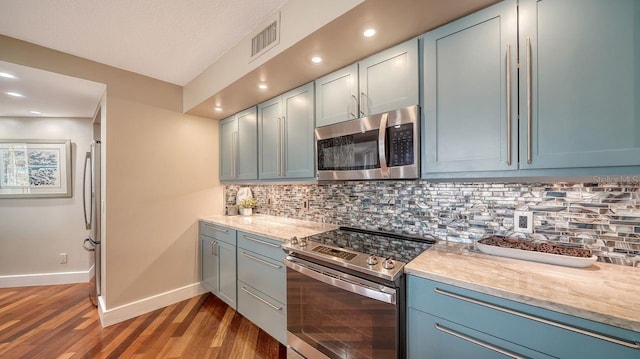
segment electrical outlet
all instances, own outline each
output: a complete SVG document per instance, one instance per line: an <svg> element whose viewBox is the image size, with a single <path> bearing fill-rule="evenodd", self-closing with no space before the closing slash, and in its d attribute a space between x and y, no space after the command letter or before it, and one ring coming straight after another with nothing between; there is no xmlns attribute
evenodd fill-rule
<svg viewBox="0 0 640 359"><path fill-rule="evenodd" d="M528 211L514 211L514 232L529 233L533 233L533 216L532 212Z"/></svg>
<svg viewBox="0 0 640 359"><path fill-rule="evenodd" d="M59 256L60 264L67 264L68 259L67 254L68 253L60 253Z"/></svg>

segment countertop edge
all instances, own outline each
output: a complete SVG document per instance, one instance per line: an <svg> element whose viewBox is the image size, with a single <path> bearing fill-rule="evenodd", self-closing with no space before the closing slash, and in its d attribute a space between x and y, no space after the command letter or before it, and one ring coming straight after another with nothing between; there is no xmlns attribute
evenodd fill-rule
<svg viewBox="0 0 640 359"><path fill-rule="evenodd" d="M548 299L537 298L504 290L481 284L465 281L439 274L429 273L415 269L405 267L405 273L411 275L422 278L432 280L466 289L471 290L524 304L573 316L589 320L614 326L633 331L640 332L640 323L605 314L554 302Z"/></svg>

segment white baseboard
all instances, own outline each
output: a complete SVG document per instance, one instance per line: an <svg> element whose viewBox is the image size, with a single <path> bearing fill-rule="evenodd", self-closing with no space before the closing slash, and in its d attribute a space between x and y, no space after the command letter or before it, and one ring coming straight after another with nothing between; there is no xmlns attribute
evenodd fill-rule
<svg viewBox="0 0 640 359"><path fill-rule="evenodd" d="M208 292L199 282L186 286L145 298L128 304L109 309L105 309L105 304L101 296L99 298L99 314L102 326L107 327L141 315L202 294Z"/></svg>
<svg viewBox="0 0 640 359"><path fill-rule="evenodd" d="M52 273L44 273L34 274L16 275L0 276L0 288L33 286L52 285L66 284L83 283L89 282L91 276L93 272L93 266L87 271L64 272Z"/></svg>

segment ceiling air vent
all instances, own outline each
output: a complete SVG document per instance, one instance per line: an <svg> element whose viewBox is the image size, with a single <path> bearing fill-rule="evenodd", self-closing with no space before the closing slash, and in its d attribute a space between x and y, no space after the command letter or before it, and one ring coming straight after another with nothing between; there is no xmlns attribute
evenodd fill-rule
<svg viewBox="0 0 640 359"><path fill-rule="evenodd" d="M266 52L273 47L279 43L280 35L280 14L278 11L274 16L268 23L268 25L257 33L252 39L251 44L251 53L250 62Z"/></svg>

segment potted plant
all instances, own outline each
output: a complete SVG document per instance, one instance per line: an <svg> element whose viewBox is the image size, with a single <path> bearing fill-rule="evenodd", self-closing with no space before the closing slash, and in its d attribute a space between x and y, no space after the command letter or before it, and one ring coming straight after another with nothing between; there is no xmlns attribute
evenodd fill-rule
<svg viewBox="0 0 640 359"><path fill-rule="evenodd" d="M249 216L252 215L252 209L256 207L257 203L256 199L252 197L248 197L241 200L238 206L240 214L245 216Z"/></svg>

